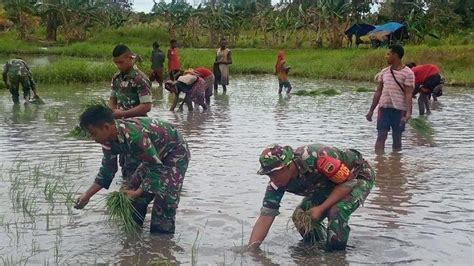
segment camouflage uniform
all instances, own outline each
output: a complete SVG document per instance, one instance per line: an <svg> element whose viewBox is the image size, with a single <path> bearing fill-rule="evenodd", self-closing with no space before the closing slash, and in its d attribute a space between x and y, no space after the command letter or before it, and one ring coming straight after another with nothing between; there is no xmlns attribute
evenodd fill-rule
<svg viewBox="0 0 474 266"><path fill-rule="evenodd" d="M152 103L151 83L146 75L141 71L137 69L133 68L129 72L125 73L117 73L113 78L111 84L111 91L110 98L113 98L117 100L118 108L122 110L128 110L133 108L137 106L142 103Z"/></svg>
<svg viewBox="0 0 474 266"><path fill-rule="evenodd" d="M118 108L122 110L128 110L133 108L142 103L152 103L151 83L146 75L138 69L132 68L128 73L118 73L114 75L111 84L111 91L110 98L116 99L117 101ZM124 154L120 156L120 165L122 168L122 175L127 176L134 172L140 162L136 160L128 154Z"/></svg>
<svg viewBox="0 0 474 266"><path fill-rule="evenodd" d="M163 121L142 117L115 121L118 134L118 141L112 142L107 145L103 145L103 154L102 165L94 182L105 188L109 188L111 182L118 169L117 164L117 154L126 154L140 163L133 173L124 177L124 186L130 189L142 188L144 192L142 196L134 200L134 206L138 213L134 218L142 226L148 205L154 198L150 231L158 233L175 233L175 217L180 197L180 193L190 157L188 146L182 135L170 124Z"/></svg>
<svg viewBox="0 0 474 266"><path fill-rule="evenodd" d="M350 216L365 200L374 184L375 174L373 170L357 150L349 149L344 151L334 148L317 144L299 147L294 151L288 146L273 145L265 149L260 157L261 168L258 174L268 174L293 162L298 169L299 175L292 178L285 187L277 188L272 182L268 184L263 202L263 206L261 210L261 216L278 216L281 199L286 191L305 197L295 211L293 215L293 221L296 227L305 240L313 240L326 241L326 247L330 250L336 250L345 249L348 239L350 230L348 223ZM324 202L337 185L316 169L316 165L323 155L338 159L351 171L351 178L339 185L353 189L348 195L330 208L319 221L312 221L311 231L307 233L302 226L301 213ZM326 216L328 220L327 230L321 223Z"/></svg>
<svg viewBox="0 0 474 266"><path fill-rule="evenodd" d="M32 75L28 66L24 60L18 59L10 59L5 65L3 71L3 77L9 85L9 90L12 95L12 99L14 103L19 104L19 87L21 83L23 90L23 96L25 100L29 100L30 96L30 90L33 90L35 88L35 84Z"/></svg>

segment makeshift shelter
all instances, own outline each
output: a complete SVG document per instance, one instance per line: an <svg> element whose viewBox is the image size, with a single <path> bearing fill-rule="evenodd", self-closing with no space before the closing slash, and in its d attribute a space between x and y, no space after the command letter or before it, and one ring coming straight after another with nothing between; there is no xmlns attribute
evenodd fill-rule
<svg viewBox="0 0 474 266"><path fill-rule="evenodd" d="M356 35L354 36L359 37L360 37L365 35L376 28L375 26L369 24L365 24L361 23L362 24L354 24L344 32L348 36Z"/></svg>
<svg viewBox="0 0 474 266"><path fill-rule="evenodd" d="M406 26L402 24L395 22L390 22L379 26L375 26L375 28L367 34L374 44L377 44L374 46L379 46L385 44L390 44L394 42L399 42L405 40L403 39L408 39L408 34Z"/></svg>
<svg viewBox="0 0 474 266"><path fill-rule="evenodd" d="M369 32L376 28L375 27L375 26L369 24L365 24L362 23L358 24L354 24L349 28L345 31L345 35L346 35L349 42L349 46L352 46L353 37L355 34L356 38L356 46L364 42L360 37L365 35Z"/></svg>

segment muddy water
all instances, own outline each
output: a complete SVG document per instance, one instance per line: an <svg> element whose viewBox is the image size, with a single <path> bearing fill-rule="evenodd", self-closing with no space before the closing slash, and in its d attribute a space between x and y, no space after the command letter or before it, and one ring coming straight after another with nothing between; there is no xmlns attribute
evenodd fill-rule
<svg viewBox="0 0 474 266"><path fill-rule="evenodd" d="M75 140L64 136L74 124L81 100L92 97L107 97L107 84L55 86L40 86L40 91L47 104L40 106L21 106L19 110L12 108L8 91L0 90L0 157L3 164L0 182L0 253L3 263L58 264L105 263L137 264L168 262L175 264L313 264L318 263L331 264L367 263L470 264L473 258L474 219L473 208L474 175L472 166L474 150L472 89L448 88L429 118L436 132L431 140L424 139L408 128L404 138L404 152L391 154L388 140L386 155L375 156L372 151L375 135L375 124L366 122L364 117L373 93L358 93L353 90L359 87L373 87L369 84L292 79L295 89L309 89L321 87L336 87L342 94L332 97L277 97L274 76L244 76L233 79L227 95L220 94L214 97L209 112L168 112L169 102L168 93L155 88L152 116L173 122L181 129L190 145L192 158L186 177L177 218L177 234L172 238L148 234L149 223L138 237L125 236L119 229L107 224L104 209L105 190L97 195L83 211L71 209L67 196L86 189L92 181L100 165L101 151L99 145L92 142ZM294 208L302 198L288 194L284 198L280 215L276 220L260 252L242 252L242 243L246 243L252 226L259 212L267 180L255 174L258 168L258 155L264 146L271 143L296 145L320 142L344 148L357 148L368 158L377 171L377 183L364 205L354 213L350 221L352 229L348 249L344 252L329 253L304 245L288 221ZM118 189L119 176L111 189Z"/></svg>

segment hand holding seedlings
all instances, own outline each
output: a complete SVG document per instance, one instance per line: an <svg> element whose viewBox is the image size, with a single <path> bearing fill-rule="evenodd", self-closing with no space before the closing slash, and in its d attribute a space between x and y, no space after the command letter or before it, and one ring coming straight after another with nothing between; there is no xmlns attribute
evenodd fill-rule
<svg viewBox="0 0 474 266"><path fill-rule="evenodd" d="M123 191L127 196L128 197L132 199L140 197L143 193L143 189L139 188L135 190L130 190L124 189Z"/></svg>
<svg viewBox="0 0 474 266"><path fill-rule="evenodd" d="M88 203L90 198L88 197L86 196L88 195L82 194L81 196L77 198L74 208L79 209L85 208L83 207Z"/></svg>

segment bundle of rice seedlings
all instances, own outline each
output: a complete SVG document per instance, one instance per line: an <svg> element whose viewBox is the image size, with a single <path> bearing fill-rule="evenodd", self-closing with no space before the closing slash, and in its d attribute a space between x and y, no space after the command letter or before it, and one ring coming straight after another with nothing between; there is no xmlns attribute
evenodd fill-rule
<svg viewBox="0 0 474 266"><path fill-rule="evenodd" d="M306 91L308 90L300 90L295 92L294 94L300 96L317 96L321 95L328 96L332 96L340 94L336 89L332 88L327 88L325 89L317 89Z"/></svg>
<svg viewBox="0 0 474 266"><path fill-rule="evenodd" d="M70 131L66 136L69 137L73 137L77 139L85 140L90 139L89 133L85 132L77 123ZM105 100L101 99L92 99L82 104L79 113L82 113L88 108L95 105L100 105L107 106Z"/></svg>
<svg viewBox="0 0 474 266"><path fill-rule="evenodd" d="M326 96L333 96L341 94L335 89L333 88L329 88L324 90L320 93Z"/></svg>
<svg viewBox="0 0 474 266"><path fill-rule="evenodd" d="M89 140L90 138L89 134L85 131L78 125L75 125L66 136L69 137L73 137L77 139L84 140Z"/></svg>
<svg viewBox="0 0 474 266"><path fill-rule="evenodd" d="M305 238L311 233L312 229L312 221L311 216L309 211L304 211L300 208L295 212L294 216L294 220L296 228L301 229L302 236Z"/></svg>
<svg viewBox="0 0 474 266"><path fill-rule="evenodd" d="M356 92L373 92L373 90L368 88L362 87L360 87L356 89Z"/></svg>
<svg viewBox="0 0 474 266"><path fill-rule="evenodd" d="M434 131L431 125L426 119L418 118L413 118L409 120L409 122L410 126L419 134L425 137L431 137L434 133Z"/></svg>
<svg viewBox="0 0 474 266"><path fill-rule="evenodd" d="M308 95L308 91L304 90L299 90L295 92L292 94L300 96L304 96Z"/></svg>
<svg viewBox="0 0 474 266"><path fill-rule="evenodd" d="M36 97L35 97L29 101L29 103L33 104L42 105L46 103L38 96Z"/></svg>
<svg viewBox="0 0 474 266"><path fill-rule="evenodd" d="M324 242L326 237L326 228L321 222L312 220L311 215L309 210L305 211L299 207L293 215L293 219L295 227L299 229L302 236L305 240L309 241L313 244L316 244L320 242Z"/></svg>
<svg viewBox="0 0 474 266"><path fill-rule="evenodd" d="M127 197L125 193L121 191L110 192L106 197L106 211L109 216L108 221L116 224L123 228L123 229L127 234L132 233L136 233L139 231L140 227L133 218L133 215L138 213L134 207L133 207L131 199Z"/></svg>

